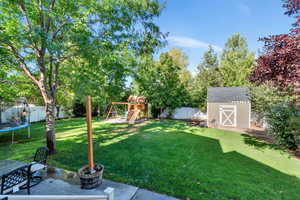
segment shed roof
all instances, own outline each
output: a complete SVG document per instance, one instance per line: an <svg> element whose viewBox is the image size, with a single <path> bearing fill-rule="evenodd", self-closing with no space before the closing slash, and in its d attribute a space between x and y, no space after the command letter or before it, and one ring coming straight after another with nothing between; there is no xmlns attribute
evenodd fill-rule
<svg viewBox="0 0 300 200"><path fill-rule="evenodd" d="M244 87L211 87L213 88L208 88L208 95L207 93L208 98L208 102L234 102L239 101L248 102L250 101L248 89Z"/></svg>

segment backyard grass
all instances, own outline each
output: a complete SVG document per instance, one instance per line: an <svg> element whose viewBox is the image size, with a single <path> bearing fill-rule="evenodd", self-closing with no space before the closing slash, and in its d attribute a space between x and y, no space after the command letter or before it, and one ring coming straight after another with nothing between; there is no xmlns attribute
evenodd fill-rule
<svg viewBox="0 0 300 200"><path fill-rule="evenodd" d="M274 146L235 132L205 128L187 127L184 122L176 121L153 121L131 127L124 124L104 124L94 119L94 144L95 162L102 163L105 167L104 176L109 179L134 185L151 190L184 199L189 198L194 200L207 199L232 199L236 200L243 199L260 199L264 200L271 199L289 199L293 200L300 199L300 161L295 159ZM57 122L57 143L58 153L50 157L49 165L76 171L86 163L86 130L84 118L62 120ZM15 135L18 144L10 145L10 134L0 134L0 159L23 159L33 154L36 148L45 144L44 123L32 125L32 138L28 140L24 130Z"/></svg>

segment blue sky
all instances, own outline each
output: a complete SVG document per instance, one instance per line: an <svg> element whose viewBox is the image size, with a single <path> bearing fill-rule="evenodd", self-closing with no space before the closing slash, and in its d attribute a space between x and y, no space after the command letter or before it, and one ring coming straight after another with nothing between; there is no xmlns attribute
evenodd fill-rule
<svg viewBox="0 0 300 200"><path fill-rule="evenodd" d="M181 48L189 58L189 69L194 73L197 65L201 62L202 56L209 44L213 45L217 51L221 51L228 37L238 32L247 39L250 50L256 52L262 47L263 43L258 41L259 38L273 34L287 33L290 28L294 20L284 15L284 11L281 0L167 0L166 7L163 11L161 16L155 21L160 27L163 32L169 32L168 40L169 44L163 51L167 51L169 48L176 47Z"/></svg>

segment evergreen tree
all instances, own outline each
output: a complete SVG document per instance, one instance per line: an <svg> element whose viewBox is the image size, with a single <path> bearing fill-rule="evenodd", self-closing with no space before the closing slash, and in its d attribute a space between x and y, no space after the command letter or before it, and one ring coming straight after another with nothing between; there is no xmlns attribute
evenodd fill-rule
<svg viewBox="0 0 300 200"><path fill-rule="evenodd" d="M227 87L236 86L241 86L248 85L249 79L250 74L255 62L255 57L254 53L249 51L247 43L245 38L238 33L230 37L226 43L221 57L220 68L220 72L222 76L223 82L223 86Z"/></svg>
<svg viewBox="0 0 300 200"><path fill-rule="evenodd" d="M218 66L218 60L217 53L216 53L211 45L209 45L208 51L205 52L203 56L203 61L197 66L198 72L200 72L204 70L215 68L219 67Z"/></svg>
<svg viewBox="0 0 300 200"><path fill-rule="evenodd" d="M219 61L218 60L217 54L212 47L213 46L209 46L209 49L203 54L203 58L202 62L198 65L198 71L194 79L192 88L191 93L193 105L198 107L202 110L206 110L207 88L210 87L216 87L222 85L222 77L219 71L218 66Z"/></svg>

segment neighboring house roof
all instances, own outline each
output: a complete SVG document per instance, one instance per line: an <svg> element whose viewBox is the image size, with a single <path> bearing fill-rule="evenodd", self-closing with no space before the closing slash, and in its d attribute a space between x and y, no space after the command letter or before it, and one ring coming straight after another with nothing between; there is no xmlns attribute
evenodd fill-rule
<svg viewBox="0 0 300 200"><path fill-rule="evenodd" d="M207 98L208 102L232 102L241 101L246 102L250 101L248 89L244 87L211 87L213 88L208 88Z"/></svg>

